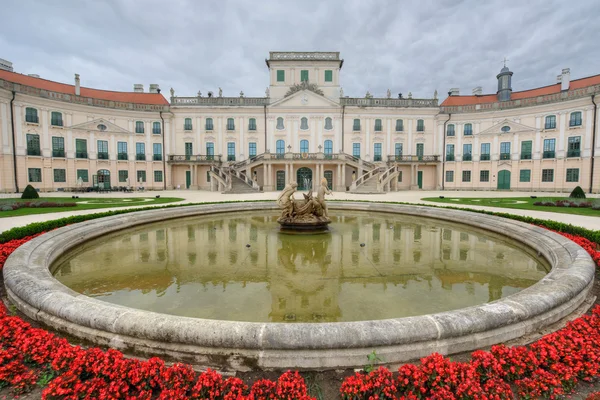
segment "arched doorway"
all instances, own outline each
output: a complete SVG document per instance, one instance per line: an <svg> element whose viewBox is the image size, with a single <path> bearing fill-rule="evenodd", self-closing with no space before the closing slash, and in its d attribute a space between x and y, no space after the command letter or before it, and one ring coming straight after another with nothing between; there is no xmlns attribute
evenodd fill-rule
<svg viewBox="0 0 600 400"><path fill-rule="evenodd" d="M497 189L502 190L510 190L511 172L508 170L502 170L498 172L498 174Z"/></svg>
<svg viewBox="0 0 600 400"><path fill-rule="evenodd" d="M111 185L110 184L110 171L105 169L102 169L97 171L97 184L100 189L110 189Z"/></svg>
<svg viewBox="0 0 600 400"><path fill-rule="evenodd" d="M306 167L302 167L297 170L297 178L298 190L308 190L312 189L312 171L311 169Z"/></svg>

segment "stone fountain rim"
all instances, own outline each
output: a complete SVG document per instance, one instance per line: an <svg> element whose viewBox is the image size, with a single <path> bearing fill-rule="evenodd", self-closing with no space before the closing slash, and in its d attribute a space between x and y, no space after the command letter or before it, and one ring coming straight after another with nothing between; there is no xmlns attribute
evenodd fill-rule
<svg viewBox="0 0 600 400"><path fill-rule="evenodd" d="M322 368L365 364L357 360L377 348L392 358L388 362L405 361L433 351L444 353L470 350L516 338L556 322L582 305L594 281L595 265L588 253L574 242L546 229L501 217L443 208L387 203L337 201L328 203L331 210L386 212L426 217L468 225L504 235L537 250L550 264L552 270L537 283L517 293L493 302L447 312L394 319L328 323L265 323L211 320L168 315L111 304L79 294L61 284L50 274L49 267L61 254L93 238L125 228L159 221L205 214L279 209L275 203L266 201L196 205L135 212L91 220L57 229L40 236L19 247L6 261L3 271L8 296L19 309L32 318L74 335L102 344L160 354L236 354L258 360L256 365L303 368ZM342 361L325 360L327 354ZM299 362L297 352L307 353Z"/></svg>

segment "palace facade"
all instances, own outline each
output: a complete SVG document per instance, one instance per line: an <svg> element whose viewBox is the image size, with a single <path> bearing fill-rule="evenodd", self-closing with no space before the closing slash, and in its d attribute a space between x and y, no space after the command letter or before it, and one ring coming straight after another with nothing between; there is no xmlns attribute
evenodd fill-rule
<svg viewBox="0 0 600 400"><path fill-rule="evenodd" d="M594 162L600 146L597 95L600 91L600 75L571 81L569 69L563 70L556 83L545 87L512 92L511 73L505 66L497 76L498 92L484 95L478 86L470 96L461 96L458 89L451 89L447 98L439 105L436 92L432 98L392 97L389 89L386 97L374 97L368 92L362 97L346 97L339 82L343 61L338 52L271 52L266 62L270 81L264 97L224 97L220 89L218 93L200 93L192 97L180 97L171 88L169 102L155 84L145 93L142 85L134 85L134 92L114 92L82 87L77 74L73 86L0 69L0 192L22 191L28 183L43 191L97 188L141 187L156 190L168 189L215 190L230 193L281 190L288 181L295 180L302 191L316 186L323 176L335 191L372 192L425 189L482 190L569 191L579 185L587 191L600 192L600 163Z"/></svg>

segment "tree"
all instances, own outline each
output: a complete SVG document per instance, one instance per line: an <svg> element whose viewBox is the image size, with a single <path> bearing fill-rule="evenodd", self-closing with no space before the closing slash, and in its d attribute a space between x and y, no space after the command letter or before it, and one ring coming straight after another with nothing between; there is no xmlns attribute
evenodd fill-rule
<svg viewBox="0 0 600 400"><path fill-rule="evenodd" d="M572 198L580 198L585 199L586 197L586 196L583 190L580 186L576 186L578 187L574 188L569 197Z"/></svg>
<svg viewBox="0 0 600 400"><path fill-rule="evenodd" d="M39 198L39 195L36 190L32 185L27 185L27 186L23 192L23 193L21 197L23 199L35 199Z"/></svg>

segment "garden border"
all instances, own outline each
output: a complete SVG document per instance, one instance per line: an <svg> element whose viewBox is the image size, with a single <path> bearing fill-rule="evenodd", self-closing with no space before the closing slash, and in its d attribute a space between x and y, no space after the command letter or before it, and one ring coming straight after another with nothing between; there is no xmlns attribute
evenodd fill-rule
<svg viewBox="0 0 600 400"><path fill-rule="evenodd" d="M277 208L274 202L240 202L190 206L181 205L113 216L59 229L41 236L19 247L8 259L3 270L9 298L28 316L71 334L111 347L171 356L201 364L220 365L235 369L280 368L317 369L350 367L364 365L364 356L374 350L389 364L416 359L435 351L445 354L467 351L519 337L560 320L584 302L593 284L595 265L586 251L568 239L542 228L498 217L442 208L389 203L331 202L330 209L402 213L441 219L475 226L512 237L538 250L552 264L552 271L538 283L516 294L495 302L453 311L423 316L376 321L312 324L257 323L205 320L158 314L110 304L75 293L58 282L51 276L48 267L62 252L87 240L121 228L168 219L217 212L252 211Z"/></svg>

